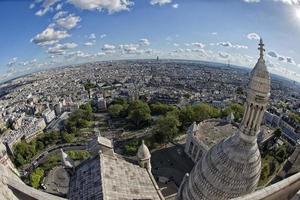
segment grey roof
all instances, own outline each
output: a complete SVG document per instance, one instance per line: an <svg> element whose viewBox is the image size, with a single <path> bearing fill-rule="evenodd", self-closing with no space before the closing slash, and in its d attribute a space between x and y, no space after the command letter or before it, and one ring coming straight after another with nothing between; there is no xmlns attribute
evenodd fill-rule
<svg viewBox="0 0 300 200"><path fill-rule="evenodd" d="M80 164L76 169L75 174L70 178L69 200L76 200L94 199L101 200L119 200L146 199L159 200L163 198L155 181L151 173L150 173L145 169L130 163L123 159L116 156L112 156L101 153L99 155Z"/></svg>

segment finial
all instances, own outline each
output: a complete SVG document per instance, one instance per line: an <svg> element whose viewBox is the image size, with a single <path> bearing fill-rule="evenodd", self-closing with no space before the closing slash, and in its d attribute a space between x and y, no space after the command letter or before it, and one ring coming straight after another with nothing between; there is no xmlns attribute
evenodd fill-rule
<svg viewBox="0 0 300 200"><path fill-rule="evenodd" d="M260 50L260 58L263 58L265 49L264 50L264 46L262 38L260 38L260 41L258 50Z"/></svg>

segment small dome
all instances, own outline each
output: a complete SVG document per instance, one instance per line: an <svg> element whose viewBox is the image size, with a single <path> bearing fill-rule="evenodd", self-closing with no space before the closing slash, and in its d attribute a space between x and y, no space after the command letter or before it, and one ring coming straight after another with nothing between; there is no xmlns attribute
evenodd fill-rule
<svg viewBox="0 0 300 200"><path fill-rule="evenodd" d="M150 159L151 155L149 150L147 146L145 145L144 140L143 140L141 145L138 150L137 154L137 158L141 160L145 160Z"/></svg>
<svg viewBox="0 0 300 200"><path fill-rule="evenodd" d="M60 149L63 163L65 166L65 167L72 168L74 167L74 163L72 159L70 158L69 158L68 154L63 151L63 149Z"/></svg>

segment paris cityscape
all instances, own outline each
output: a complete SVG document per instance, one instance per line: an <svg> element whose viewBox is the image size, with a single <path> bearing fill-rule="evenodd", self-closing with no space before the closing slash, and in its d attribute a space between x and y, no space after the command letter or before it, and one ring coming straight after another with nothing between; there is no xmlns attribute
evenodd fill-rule
<svg viewBox="0 0 300 200"><path fill-rule="evenodd" d="M296 36L300 31L300 0L234 0L222 1L190 0L44 0L21 1L0 1L0 23L3 29L0 40L3 52L0 56L0 199L7 200L223 200L300 200L300 58L298 54L300 41ZM7 16L15 11L19 12L7 20Z"/></svg>

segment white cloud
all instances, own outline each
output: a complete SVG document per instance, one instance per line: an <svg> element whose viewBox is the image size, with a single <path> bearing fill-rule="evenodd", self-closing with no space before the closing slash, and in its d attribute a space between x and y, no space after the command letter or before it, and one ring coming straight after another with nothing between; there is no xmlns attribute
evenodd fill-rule
<svg viewBox="0 0 300 200"><path fill-rule="evenodd" d="M291 5L299 5L300 4L300 0L273 0L276 2L280 2Z"/></svg>
<svg viewBox="0 0 300 200"><path fill-rule="evenodd" d="M197 47L200 48L204 48L205 46L203 43L199 42L194 42L196 43L192 43L192 45Z"/></svg>
<svg viewBox="0 0 300 200"><path fill-rule="evenodd" d="M56 20L67 15L69 13L65 11L60 11L58 12L54 15L53 20Z"/></svg>
<svg viewBox="0 0 300 200"><path fill-rule="evenodd" d="M235 45L230 42L220 42L216 44L216 45L224 47L232 48L241 49L248 49L248 46L242 45L237 44Z"/></svg>
<svg viewBox="0 0 300 200"><path fill-rule="evenodd" d="M93 46L95 44L91 42L87 42L83 44L86 46Z"/></svg>
<svg viewBox="0 0 300 200"><path fill-rule="evenodd" d="M289 57L286 57L286 59L287 63L295 65L293 64L296 64L293 58Z"/></svg>
<svg viewBox="0 0 300 200"><path fill-rule="evenodd" d="M89 37L88 38L92 40L96 39L96 37L95 33L91 33Z"/></svg>
<svg viewBox="0 0 300 200"><path fill-rule="evenodd" d="M105 34L101 34L100 37L102 39L108 36Z"/></svg>
<svg viewBox="0 0 300 200"><path fill-rule="evenodd" d="M176 9L179 7L179 4L175 3L177 4L173 4L172 7Z"/></svg>
<svg viewBox="0 0 300 200"><path fill-rule="evenodd" d="M230 56L231 55L225 52L219 52L218 54L220 58L224 59L228 59Z"/></svg>
<svg viewBox="0 0 300 200"><path fill-rule="evenodd" d="M281 62L287 62L285 63L296 65L296 63L292 57L286 57L278 54L277 52L273 51L269 51L267 54L269 57L274 58Z"/></svg>
<svg viewBox="0 0 300 200"><path fill-rule="evenodd" d="M275 2L279 2L290 5L298 5L300 4L300 0L272 0ZM260 0L243 0L244 2L249 3L258 3L262 1Z"/></svg>
<svg viewBox="0 0 300 200"><path fill-rule="evenodd" d="M173 46L177 47L180 46L178 43L173 43Z"/></svg>
<svg viewBox="0 0 300 200"><path fill-rule="evenodd" d="M29 7L31 9L33 9L35 6L34 2L33 4L32 2Z"/></svg>
<svg viewBox="0 0 300 200"><path fill-rule="evenodd" d="M218 35L218 33L216 32L212 32L211 35Z"/></svg>
<svg viewBox="0 0 300 200"><path fill-rule="evenodd" d="M71 29L77 26L78 22L82 21L80 20L82 19L78 16L76 16L72 14L71 14L67 16L62 18L57 19L56 22L60 27L67 29Z"/></svg>
<svg viewBox="0 0 300 200"><path fill-rule="evenodd" d="M244 2L249 3L259 3L261 1L259 0L243 0Z"/></svg>
<svg viewBox="0 0 300 200"><path fill-rule="evenodd" d="M102 49L103 51L114 50L116 47L114 45L108 44L104 44L103 48Z"/></svg>
<svg viewBox="0 0 300 200"><path fill-rule="evenodd" d="M282 56L278 56L278 60L281 61L285 61L285 57Z"/></svg>
<svg viewBox="0 0 300 200"><path fill-rule="evenodd" d="M78 8L88 10L106 10L110 13L118 12L121 11L125 10L129 10L129 7L133 5L133 4L134 3L129 0L68 0L68 2Z"/></svg>
<svg viewBox="0 0 300 200"><path fill-rule="evenodd" d="M39 16L43 16L45 14L50 10L52 10L52 6L53 6L58 2L61 0L44 0L41 6L41 9L36 12L35 15Z"/></svg>
<svg viewBox="0 0 300 200"><path fill-rule="evenodd" d="M152 5L157 5L155 4L162 6L160 5L164 5L172 2L172 0L151 0L150 3Z"/></svg>
<svg viewBox="0 0 300 200"><path fill-rule="evenodd" d="M149 46L150 44L149 40L147 38L143 38L139 40L139 43L143 46Z"/></svg>
<svg viewBox="0 0 300 200"><path fill-rule="evenodd" d="M66 43L62 44L57 44L53 47L48 48L48 51L47 52L51 54L64 54L65 52L65 50L77 48L75 47L79 46L75 43Z"/></svg>
<svg viewBox="0 0 300 200"><path fill-rule="evenodd" d="M260 36L256 33L249 33L248 35L247 33L247 38L251 40L259 40L260 38Z"/></svg>
<svg viewBox="0 0 300 200"><path fill-rule="evenodd" d="M124 44L119 45L119 47L122 51L123 55L124 53L127 54L136 54L140 52L138 49L139 45L135 44Z"/></svg>
<svg viewBox="0 0 300 200"><path fill-rule="evenodd" d="M62 9L62 4L61 3L57 4L57 5L55 9L57 11Z"/></svg>
<svg viewBox="0 0 300 200"><path fill-rule="evenodd" d="M65 55L65 58L72 58L70 59L75 58L89 58L93 56L92 54L91 56L91 54L80 51L76 51L74 52L70 52Z"/></svg>
<svg viewBox="0 0 300 200"><path fill-rule="evenodd" d="M99 52L95 55L98 56L102 56L106 55L105 52Z"/></svg>
<svg viewBox="0 0 300 200"><path fill-rule="evenodd" d="M58 42L60 40L71 36L65 31L56 30L52 27L47 27L43 32L38 34L33 38L31 39L31 43L32 42L39 45L43 46L44 45L51 45Z"/></svg>
<svg viewBox="0 0 300 200"><path fill-rule="evenodd" d="M269 56L273 58L277 58L278 56L278 54L274 51L270 51L266 54Z"/></svg>
<svg viewBox="0 0 300 200"><path fill-rule="evenodd" d="M12 66L16 64L18 59L19 58L15 57L13 58L8 62L7 66L11 67Z"/></svg>

